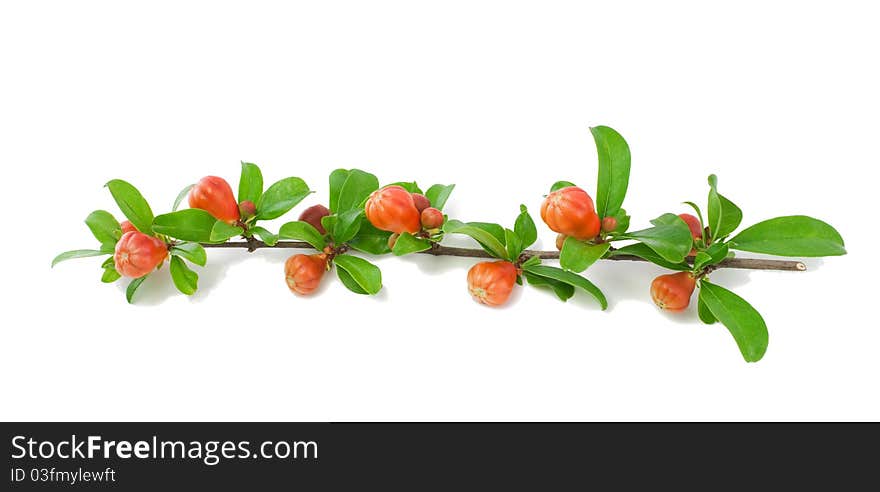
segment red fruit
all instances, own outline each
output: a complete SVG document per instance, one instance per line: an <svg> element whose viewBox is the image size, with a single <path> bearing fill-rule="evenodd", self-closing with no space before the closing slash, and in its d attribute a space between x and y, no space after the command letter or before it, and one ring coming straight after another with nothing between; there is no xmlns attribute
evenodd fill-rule
<svg viewBox="0 0 880 492"><path fill-rule="evenodd" d="M618 220L614 217L606 217L602 220L601 227L602 232L612 232L616 230L618 226Z"/></svg>
<svg viewBox="0 0 880 492"><path fill-rule="evenodd" d="M421 224L424 229L435 229L440 227L443 225L444 219L442 212L436 208L431 207L424 209L421 213Z"/></svg>
<svg viewBox="0 0 880 492"><path fill-rule="evenodd" d="M680 214L679 217L686 222L690 230L694 239L702 239L702 227L698 218L691 214L684 213L686 214Z"/></svg>
<svg viewBox="0 0 880 492"><path fill-rule="evenodd" d="M469 291L471 295L477 302L490 306L499 306L506 303L514 287L517 276L517 268L509 261L495 261L478 263L469 270L467 277Z"/></svg>
<svg viewBox="0 0 880 492"><path fill-rule="evenodd" d="M240 216L242 220L246 221L256 216L256 212L257 213L255 204L251 200L247 200L239 203L239 208Z"/></svg>
<svg viewBox="0 0 880 492"><path fill-rule="evenodd" d="M230 185L222 178L214 176L208 176L201 179L191 190L189 196L189 204L191 208L196 208L204 210L208 212L217 219L230 224L234 224L239 221L241 217L238 204L234 196Z"/></svg>
<svg viewBox="0 0 880 492"><path fill-rule="evenodd" d="M322 253L309 255L299 254L291 256L285 263L285 275L287 284L290 290L301 295L307 295L313 292L319 285L322 277L327 269L327 256Z"/></svg>
<svg viewBox="0 0 880 492"><path fill-rule="evenodd" d="M132 278L139 278L152 272L164 261L168 254L167 245L158 238L135 231L129 231L122 235L115 248L114 260L116 271L124 276Z"/></svg>
<svg viewBox="0 0 880 492"><path fill-rule="evenodd" d="M564 243L567 238L568 237L563 234L558 234L556 240L555 244L557 249L561 251L564 245Z"/></svg>
<svg viewBox="0 0 880 492"><path fill-rule="evenodd" d="M373 226L381 230L397 233L408 232L414 234L420 231L421 227L420 214L415 205L412 195L401 186L391 185L383 188L372 193L366 202L365 209L366 216Z"/></svg>
<svg viewBox="0 0 880 492"><path fill-rule="evenodd" d="M421 194L417 193L412 193L412 197L415 205L418 211L421 212L431 206L429 199L425 196Z"/></svg>
<svg viewBox="0 0 880 492"><path fill-rule="evenodd" d="M137 232L137 230L131 222L127 220L121 222L120 225L122 233L124 234L128 232Z"/></svg>
<svg viewBox="0 0 880 492"><path fill-rule="evenodd" d="M679 312L684 310L688 307L690 299L695 289L696 280L690 272L680 272L675 274L661 275L653 280L650 290L652 298L656 305L661 309L673 312Z"/></svg>
<svg viewBox="0 0 880 492"><path fill-rule="evenodd" d="M592 199L585 191L577 187L571 186L560 189L549 194L543 203L541 209L541 217L552 231L581 240L593 239L600 231L600 221L595 211Z"/></svg>
<svg viewBox="0 0 880 492"><path fill-rule="evenodd" d="M326 231L321 222L321 219L326 216L330 215L329 209L323 205L317 204L308 208L302 212L299 218L300 221L306 222L313 226L321 235L326 234Z"/></svg>

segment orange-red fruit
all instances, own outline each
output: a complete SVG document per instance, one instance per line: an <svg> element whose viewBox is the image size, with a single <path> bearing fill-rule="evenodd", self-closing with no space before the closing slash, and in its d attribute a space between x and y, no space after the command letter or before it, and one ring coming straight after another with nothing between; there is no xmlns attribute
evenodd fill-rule
<svg viewBox="0 0 880 492"><path fill-rule="evenodd" d="M168 251L165 243L156 237L150 236L137 231L129 231L122 235L115 248L114 259L116 271L124 276L132 278L140 278L150 273L158 267L167 256Z"/></svg>
<svg viewBox="0 0 880 492"><path fill-rule="evenodd" d="M700 222L698 218L691 214L684 213L678 216L688 225L694 239L702 239L702 228Z"/></svg>
<svg viewBox="0 0 880 492"><path fill-rule="evenodd" d="M618 226L618 220L614 217L606 217L602 219L601 228L603 232L612 232L616 230Z"/></svg>
<svg viewBox="0 0 880 492"><path fill-rule="evenodd" d="M313 226L321 235L326 234L326 231L321 222L321 219L326 216L330 215L329 209L323 205L317 204L308 208L301 213L299 220L306 222Z"/></svg>
<svg viewBox="0 0 880 492"><path fill-rule="evenodd" d="M684 310L688 307L690 299L695 289L696 281L691 272L680 272L675 274L661 275L653 280L650 291L653 300L657 306L661 309L673 312L679 312Z"/></svg>
<svg viewBox="0 0 880 492"><path fill-rule="evenodd" d="M373 226L381 230L397 233L408 232L414 234L420 231L421 227L420 213L414 202L412 194L406 191L402 186L390 185L372 193L366 202L365 209L366 216Z"/></svg>
<svg viewBox="0 0 880 492"><path fill-rule="evenodd" d="M241 217L238 204L228 183L222 178L214 176L208 176L201 179L191 190L189 196L189 207L205 210L218 220L232 224L238 222Z"/></svg>
<svg viewBox="0 0 880 492"><path fill-rule="evenodd" d="M567 238L568 237L563 234L558 234L556 238L556 248L561 251L564 245L564 243Z"/></svg>
<svg viewBox="0 0 880 492"><path fill-rule="evenodd" d="M549 194L543 203L541 209L541 217L552 231L581 240L589 240L598 235L600 228L600 221L595 211L594 204L590 196L583 189L573 186L560 189Z"/></svg>
<svg viewBox="0 0 880 492"><path fill-rule="evenodd" d="M412 197L415 205L418 211L421 212L431 206L429 199L425 196L421 194L417 193L412 193Z"/></svg>
<svg viewBox="0 0 880 492"><path fill-rule="evenodd" d="M444 218L441 211L432 207L424 209L421 213L421 223L423 228L428 229L435 229L441 227L443 224Z"/></svg>
<svg viewBox="0 0 880 492"><path fill-rule="evenodd" d="M471 295L477 302L490 306L499 306L506 303L514 287L517 276L517 268L509 261L495 261L478 263L469 270L467 277L469 291Z"/></svg>
<svg viewBox="0 0 880 492"><path fill-rule="evenodd" d="M255 216L257 211L254 202L246 200L239 203L239 210L241 219L246 221Z"/></svg>
<svg viewBox="0 0 880 492"><path fill-rule="evenodd" d="M124 234L128 232L137 232L137 230L131 222L127 220L121 222L120 225L122 233Z"/></svg>
<svg viewBox="0 0 880 492"><path fill-rule="evenodd" d="M313 292L319 285L322 277L326 271L327 267L327 256L322 253L309 255L299 254L291 256L285 263L285 272L286 282L290 290L301 295L307 295Z"/></svg>

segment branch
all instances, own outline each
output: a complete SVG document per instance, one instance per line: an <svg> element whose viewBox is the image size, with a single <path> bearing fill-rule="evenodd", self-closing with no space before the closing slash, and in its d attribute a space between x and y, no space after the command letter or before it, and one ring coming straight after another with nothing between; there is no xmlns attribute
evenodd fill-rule
<svg viewBox="0 0 880 492"><path fill-rule="evenodd" d="M800 261L738 258L730 258L719 263L715 268L725 268L759 270L794 271L806 271L806 265ZM203 243L204 248L240 248L252 251L262 248L303 249L314 249L309 243L298 241L279 241L274 246L270 246L261 241L253 240L219 243ZM444 246L435 243L434 247L419 253L435 256L449 256L475 258L493 258L485 250L478 249ZM535 256L545 259L559 259L559 251L547 251L527 250L522 254L530 256ZM647 262L643 258L629 255L620 255L604 259L615 261L632 261ZM689 257L688 262L693 262Z"/></svg>

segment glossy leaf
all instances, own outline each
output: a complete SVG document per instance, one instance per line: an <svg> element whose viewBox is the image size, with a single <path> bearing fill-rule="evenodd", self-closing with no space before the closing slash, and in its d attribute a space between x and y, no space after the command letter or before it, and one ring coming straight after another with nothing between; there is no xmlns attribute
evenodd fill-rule
<svg viewBox="0 0 880 492"><path fill-rule="evenodd" d="M333 213L338 212L338 205L339 195L343 186L349 175L350 171L345 169L336 169L329 174L329 210Z"/></svg>
<svg viewBox="0 0 880 492"><path fill-rule="evenodd" d="M326 245L324 238L311 224L301 221L294 221L283 224L278 234L281 239L287 239L307 242L319 251L323 250Z"/></svg>
<svg viewBox="0 0 880 492"><path fill-rule="evenodd" d="M336 220L332 228L332 237L336 243L345 243L352 239L358 234L364 213L363 209L359 208L354 208L341 213L336 216Z"/></svg>
<svg viewBox="0 0 880 492"><path fill-rule="evenodd" d="M142 284L148 277L148 275L143 276L132 280L127 287L126 292L126 299L129 304L133 303L133 299L136 292Z"/></svg>
<svg viewBox="0 0 880 492"><path fill-rule="evenodd" d="M564 181L558 181L554 183L551 187L550 191L551 193L560 189L562 189L568 187L576 186L575 184L569 181L566 181L562 180Z"/></svg>
<svg viewBox="0 0 880 492"><path fill-rule="evenodd" d="M109 253L105 251L89 249L81 249L79 250L73 250L64 252L56 256L52 261L51 266L53 267L63 261L79 258L101 256Z"/></svg>
<svg viewBox="0 0 880 492"><path fill-rule="evenodd" d="M691 207L694 211L701 225L701 228L705 229L706 225L700 207L696 203L688 201L682 202Z"/></svg>
<svg viewBox="0 0 880 492"><path fill-rule="evenodd" d="M387 254L391 251L388 245L388 241L391 234L390 232L380 230L376 228L364 217L362 217L359 231L355 237L348 241L348 245L354 249L365 253L377 255Z"/></svg>
<svg viewBox="0 0 880 492"><path fill-rule="evenodd" d="M357 282L347 271L341 268L336 268L337 276L346 288L353 292L357 294L364 295L369 295Z"/></svg>
<svg viewBox="0 0 880 492"><path fill-rule="evenodd" d="M177 211L180 205L183 201L187 197L191 190L195 185L193 184L189 184L180 191L174 201L172 208L172 212Z"/></svg>
<svg viewBox="0 0 880 492"><path fill-rule="evenodd" d="M242 161L237 197L239 202L247 201L251 201L256 205L263 193L263 177L260 168L255 164Z"/></svg>
<svg viewBox="0 0 880 492"><path fill-rule="evenodd" d="M152 234L153 213L149 205L142 195L134 186L123 180L116 179L108 182L106 185L120 209L127 219L140 231L146 234Z"/></svg>
<svg viewBox="0 0 880 492"><path fill-rule="evenodd" d="M581 289L589 293L599 302L602 309L607 309L607 300L601 290L585 278L575 273L563 270L555 267L540 265L525 267L523 270L531 274L541 276L568 284Z"/></svg>
<svg viewBox="0 0 880 492"><path fill-rule="evenodd" d="M386 185L387 186L399 186L403 188L410 193L414 193L423 194L423 192L416 182L414 181L412 182L397 182Z"/></svg>
<svg viewBox="0 0 880 492"><path fill-rule="evenodd" d="M444 226L445 233L462 234L467 235L475 240L491 254L495 257L501 259L508 259L505 246L502 241L497 238L495 234L487 231L484 223L477 223L480 225L473 225L476 223L470 223L466 224L456 220L448 220ZM499 227L503 238L503 228Z"/></svg>
<svg viewBox="0 0 880 492"><path fill-rule="evenodd" d="M170 273L174 284L180 292L186 295L191 295L196 292L198 285L198 274L187 267L182 259L177 256L172 256L170 264Z"/></svg>
<svg viewBox="0 0 880 492"><path fill-rule="evenodd" d="M239 236L243 233L243 229L238 226L234 226L219 220L215 222L210 235L210 242L219 243L224 242L233 237Z"/></svg>
<svg viewBox="0 0 880 492"><path fill-rule="evenodd" d="M822 221L806 216L785 216L767 220L754 225L742 231L729 241L730 247L738 250L783 256L816 257L845 255L846 251L842 237L833 227Z"/></svg>
<svg viewBox="0 0 880 492"><path fill-rule="evenodd" d="M569 284L550 278L530 273L528 270L524 271L524 275L529 284L534 286L551 288L559 299L563 301L566 301L574 295L575 287Z"/></svg>
<svg viewBox="0 0 880 492"><path fill-rule="evenodd" d="M762 317L750 304L740 297L727 289L703 280L700 287L699 299L704 303L713 316L727 328L735 340L746 362L757 362L762 358L768 346L769 336L766 325Z"/></svg>
<svg viewBox="0 0 880 492"><path fill-rule="evenodd" d="M430 249L432 244L429 240L422 238L418 238L407 232L403 232L398 238L392 250L393 254L396 256L402 256Z"/></svg>
<svg viewBox="0 0 880 492"><path fill-rule="evenodd" d="M297 177L288 177L273 184L264 192L256 204L258 220L271 220L282 216L303 200L307 196L311 193L308 187L304 181Z"/></svg>
<svg viewBox="0 0 880 492"><path fill-rule="evenodd" d="M373 295L379 292L382 287L381 271L373 264L361 258L349 255L342 255L334 258L334 263L338 269L344 270L356 283L365 293Z"/></svg>
<svg viewBox="0 0 880 492"><path fill-rule="evenodd" d="M717 177L711 174L708 179L710 187L708 202L708 216L710 233L713 240L717 240L726 237L736 229L740 224L742 220L742 212L739 207L717 192Z"/></svg>
<svg viewBox="0 0 880 492"><path fill-rule="evenodd" d="M717 320L707 306L700 296L698 296L698 315L701 321L706 324L710 325L716 323Z"/></svg>
<svg viewBox="0 0 880 492"><path fill-rule="evenodd" d="M207 261L207 255L205 249L201 244L192 242L188 242L184 243L181 243L174 246L169 250L172 255L179 256L191 262L200 266L205 266Z"/></svg>
<svg viewBox="0 0 880 492"><path fill-rule="evenodd" d="M522 240L512 229L504 229L505 235L505 245L507 252L508 258L515 260L518 258L524 249Z"/></svg>
<svg viewBox="0 0 880 492"><path fill-rule="evenodd" d="M185 209L157 216L153 222L152 228L155 233L166 235L181 240L197 242L211 242L211 233L217 220L206 211L199 209Z"/></svg>
<svg viewBox="0 0 880 492"><path fill-rule="evenodd" d="M639 231L627 233L624 237L641 241L656 252L667 261L674 263L678 263L684 260L692 248L693 240L689 227L681 218L673 214L665 214L651 221L654 227Z"/></svg>
<svg viewBox="0 0 880 492"><path fill-rule="evenodd" d="M730 249L726 243L715 243L708 248L705 252L702 251L697 254L694 260L694 270L699 271L708 266L717 264L723 261L727 258Z"/></svg>
<svg viewBox="0 0 880 492"><path fill-rule="evenodd" d="M277 242L279 240L279 236L260 226L259 226L249 228L249 232L253 235L257 237L267 245L270 246L274 246Z"/></svg>
<svg viewBox="0 0 880 492"><path fill-rule="evenodd" d="M360 208L361 203L363 203L371 193L379 189L379 181L374 175L358 169L351 169L345 181L340 190L338 199L336 213L341 214L353 209Z"/></svg>
<svg viewBox="0 0 880 492"><path fill-rule="evenodd" d="M453 191L455 186L454 184L447 185L435 184L429 188L425 194L431 204L431 206L439 210L443 209L449 197Z"/></svg>
<svg viewBox="0 0 880 492"><path fill-rule="evenodd" d="M593 244L588 242L578 240L573 237L568 237L563 244L563 247L560 253L560 265L564 269L579 273L587 269L598 260L603 257L610 247L610 243Z"/></svg>
<svg viewBox="0 0 880 492"><path fill-rule="evenodd" d="M616 215L623 203L627 191L630 172L631 158L629 146L621 135L613 129L606 126L597 126L590 129L597 147L598 159L598 177L596 199L596 209L600 218Z"/></svg>
<svg viewBox="0 0 880 492"><path fill-rule="evenodd" d="M537 228L525 205L520 205L520 213L515 222L514 230L521 240L523 249L527 249L533 245L537 239Z"/></svg>
<svg viewBox="0 0 880 492"><path fill-rule="evenodd" d="M102 283L112 283L118 280L121 276L114 267L105 267L101 279Z"/></svg>
<svg viewBox="0 0 880 492"><path fill-rule="evenodd" d="M691 266L684 261L675 263L667 260L646 245L641 243L636 243L612 251L610 256L624 256L629 255L639 257L664 268L672 270L683 271L687 271L691 270Z"/></svg>
<svg viewBox="0 0 880 492"><path fill-rule="evenodd" d="M114 243L121 237L121 227L119 223L111 213L101 210L96 210L87 216L85 222L96 239L101 243Z"/></svg>

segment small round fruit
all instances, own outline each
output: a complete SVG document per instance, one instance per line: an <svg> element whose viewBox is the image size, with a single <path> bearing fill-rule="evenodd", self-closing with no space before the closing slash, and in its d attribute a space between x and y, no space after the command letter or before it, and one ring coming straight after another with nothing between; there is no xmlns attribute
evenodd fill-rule
<svg viewBox="0 0 880 492"><path fill-rule="evenodd" d="M555 244L557 249L557 250L561 251L564 245L564 243L567 238L568 237L563 234L558 234L556 238Z"/></svg>
<svg viewBox="0 0 880 492"><path fill-rule="evenodd" d="M241 217L238 204L228 183L222 178L214 176L208 176L201 179L191 190L189 196L189 206L207 211L218 220L231 224L238 222Z"/></svg>
<svg viewBox="0 0 880 492"><path fill-rule="evenodd" d="M419 232L421 228L420 214L414 203L413 196L402 187L397 185L390 185L372 193L366 202L365 209L366 216L372 225L381 230L397 233L408 232L414 234Z"/></svg>
<svg viewBox="0 0 880 492"><path fill-rule="evenodd" d="M702 239L702 227L698 218L691 214L684 213L679 215L679 216L688 226L694 239Z"/></svg>
<svg viewBox="0 0 880 492"><path fill-rule="evenodd" d="M505 304L509 298L515 284L517 276L517 268L510 262L506 261L479 262L468 271L467 279L469 291L472 297L479 303L490 306L499 306Z"/></svg>
<svg viewBox="0 0 880 492"><path fill-rule="evenodd" d="M316 290L327 268L327 256L322 253L309 255L299 254L291 256L285 263L285 272L286 282L290 290L299 295L307 295Z"/></svg>
<svg viewBox="0 0 880 492"><path fill-rule="evenodd" d="M415 205L418 211L421 212L431 206L429 199L425 196L421 194L417 193L412 193L412 197Z"/></svg>
<svg viewBox="0 0 880 492"><path fill-rule="evenodd" d="M428 207L421 212L421 224L424 229L435 229L440 227L443 225L444 219L442 212L436 208Z"/></svg>
<svg viewBox="0 0 880 492"><path fill-rule="evenodd" d="M131 222L127 220L121 222L120 225L122 233L124 234L128 232L136 232L137 230Z"/></svg>
<svg viewBox="0 0 880 492"><path fill-rule="evenodd" d="M242 220L246 221L256 216L256 208L255 203L249 200L246 200L239 203L239 208L240 216Z"/></svg>
<svg viewBox="0 0 880 492"><path fill-rule="evenodd" d="M321 222L321 219L326 216L330 215L329 209L322 205L318 204L310 207L304 210L299 217L299 221L307 222L315 228L322 235L326 234L326 231Z"/></svg>
<svg viewBox="0 0 880 492"><path fill-rule="evenodd" d="M541 217L552 231L581 240L590 240L598 235L600 228L600 221L596 213L592 199L583 189L573 186L569 186L550 193L544 201L541 208Z"/></svg>
<svg viewBox="0 0 880 492"><path fill-rule="evenodd" d="M607 233L609 232L613 232L617 229L618 225L618 220L614 217L609 217L602 218L601 229L602 231Z"/></svg>
<svg viewBox="0 0 880 492"><path fill-rule="evenodd" d="M164 261L168 253L167 244L155 237L144 234L138 231L129 231L122 235L115 248L114 263L116 271L123 276L131 278L140 278L152 272Z"/></svg>
<svg viewBox="0 0 880 492"><path fill-rule="evenodd" d="M388 241L388 245L389 249L393 249L396 243L400 236L400 234L394 233L389 236Z"/></svg>
<svg viewBox="0 0 880 492"><path fill-rule="evenodd" d="M691 272L681 272L673 274L662 275L654 279L651 285L650 292L653 300L657 306L661 309L673 312L679 312L684 310L688 307L690 299L695 289L696 281Z"/></svg>

